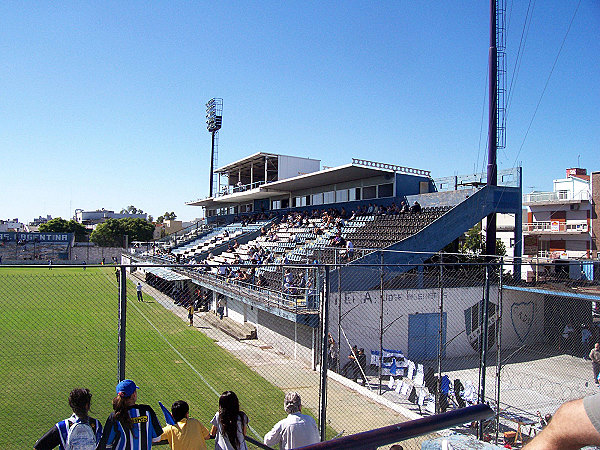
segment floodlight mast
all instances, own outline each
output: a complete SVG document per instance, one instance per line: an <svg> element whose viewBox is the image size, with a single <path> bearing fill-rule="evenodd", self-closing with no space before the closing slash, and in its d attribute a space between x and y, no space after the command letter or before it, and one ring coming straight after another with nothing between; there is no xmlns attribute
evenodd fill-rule
<svg viewBox="0 0 600 450"><path fill-rule="evenodd" d="M214 183L214 170L217 166L218 150L218 132L221 127L222 121L223 99L219 98L213 98L206 103L206 122L208 131L211 133L211 159L209 181L210 185L209 190L209 195L211 198L215 194Z"/></svg>

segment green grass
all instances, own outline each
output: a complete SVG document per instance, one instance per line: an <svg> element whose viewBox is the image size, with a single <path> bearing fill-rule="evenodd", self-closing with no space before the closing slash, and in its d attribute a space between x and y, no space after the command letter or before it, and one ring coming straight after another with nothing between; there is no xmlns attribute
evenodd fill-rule
<svg viewBox="0 0 600 450"><path fill-rule="evenodd" d="M53 425L71 414L67 401L68 392L74 387L88 387L93 394L91 415L104 421L112 410L111 403L118 378L118 303L117 286L112 267L80 269L16 268L0 267L0 353L2 360L0 375L3 390L0 402L0 421L3 427L0 437L0 449L32 448L35 441ZM242 407L250 418L250 424L262 437L284 414L282 407L284 393L261 377L198 330L187 327L185 322L145 294L146 303L135 302L135 286L128 282L126 377L133 379L141 387L138 402L152 405L162 423L163 419L158 406L159 400L169 407L174 400L185 399L190 405L190 414L208 426L218 406L218 398L213 389L220 393L226 390L237 392Z"/></svg>

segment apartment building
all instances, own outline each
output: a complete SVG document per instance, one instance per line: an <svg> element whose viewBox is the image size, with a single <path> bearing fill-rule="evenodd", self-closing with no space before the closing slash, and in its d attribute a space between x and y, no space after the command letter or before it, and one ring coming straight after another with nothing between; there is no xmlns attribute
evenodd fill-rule
<svg viewBox="0 0 600 450"><path fill-rule="evenodd" d="M598 234L593 232L594 228L598 228L596 205L600 199L600 191L598 187L600 180L600 172L594 172L591 177L584 168L570 168L566 170L566 177L553 180L553 192L532 192L523 196L523 205L526 209L523 222L523 236L524 240L523 251L524 256L548 258L553 259L590 259L598 256Z"/></svg>

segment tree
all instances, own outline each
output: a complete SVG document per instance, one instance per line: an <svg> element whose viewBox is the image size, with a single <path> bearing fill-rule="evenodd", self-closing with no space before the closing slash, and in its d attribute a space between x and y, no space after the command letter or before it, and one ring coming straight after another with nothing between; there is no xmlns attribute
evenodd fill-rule
<svg viewBox="0 0 600 450"><path fill-rule="evenodd" d="M138 241L142 241L146 242L152 240L154 229L154 225L146 220L138 218L126 218L122 219L109 219L98 225L90 237L90 240L100 246L107 247L123 247L125 236L127 234L129 242Z"/></svg>
<svg viewBox="0 0 600 450"><path fill-rule="evenodd" d="M482 232L481 223L478 223L467 232L467 236L465 242L460 247L460 252L475 255L485 254L486 246L486 239ZM496 250L495 254L499 256L506 256L506 247L500 239L496 239Z"/></svg>
<svg viewBox="0 0 600 450"><path fill-rule="evenodd" d="M140 218L128 218L126 219L121 219L123 222L123 227L125 232L129 237L129 242L138 241L147 242L152 240L155 226L152 223Z"/></svg>
<svg viewBox="0 0 600 450"><path fill-rule="evenodd" d="M74 233L76 241L83 241L87 233L87 229L83 225L76 221L72 219L68 221L59 217L57 217L45 223L39 225L39 232L47 232L70 233Z"/></svg>
<svg viewBox="0 0 600 450"><path fill-rule="evenodd" d="M118 220L111 218L96 226L90 237L90 240L100 246L105 247L123 247L124 239L125 232L122 221L123 219Z"/></svg>
<svg viewBox="0 0 600 450"><path fill-rule="evenodd" d="M126 208L121 209L120 213L123 214L142 214L144 213L142 209L141 208L139 209L132 205L130 205Z"/></svg>
<svg viewBox="0 0 600 450"><path fill-rule="evenodd" d="M157 223L162 223L167 220L175 220L177 216L174 212L165 212L165 213L157 218Z"/></svg>

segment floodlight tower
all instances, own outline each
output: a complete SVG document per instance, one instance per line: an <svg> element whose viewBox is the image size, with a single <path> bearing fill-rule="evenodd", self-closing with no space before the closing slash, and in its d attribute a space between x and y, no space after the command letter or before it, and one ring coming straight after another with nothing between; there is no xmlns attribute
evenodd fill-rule
<svg viewBox="0 0 600 450"><path fill-rule="evenodd" d="M206 118L207 128L212 137L210 173L209 181L210 185L209 192L209 196L212 197L216 190L214 183L214 170L217 166L218 152L218 132L222 124L222 120L223 100L219 98L213 98L206 103Z"/></svg>

